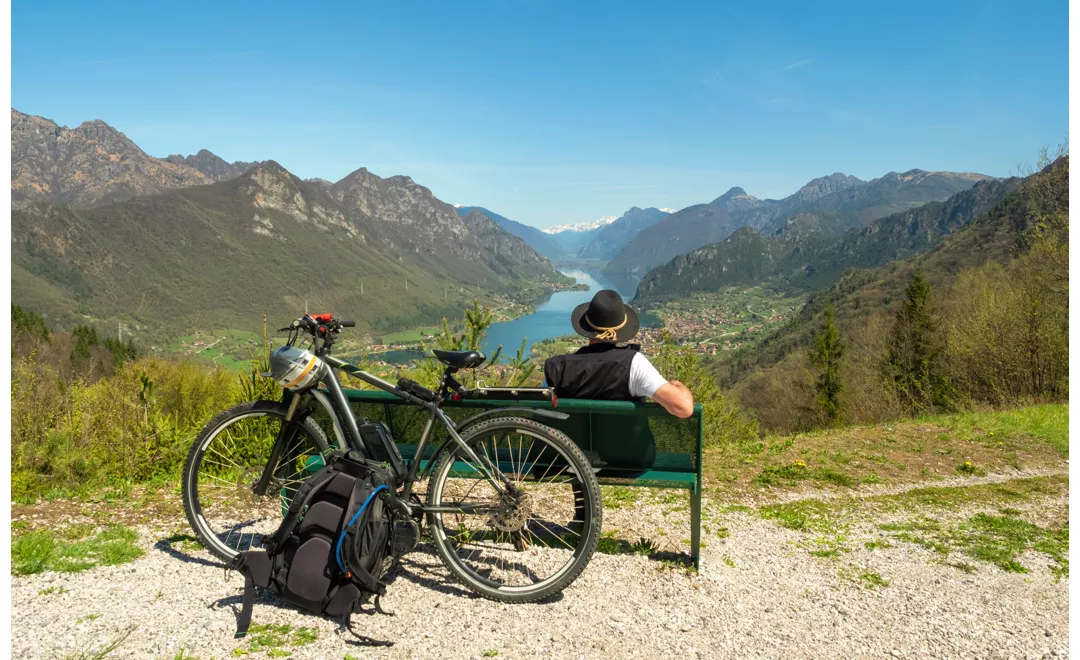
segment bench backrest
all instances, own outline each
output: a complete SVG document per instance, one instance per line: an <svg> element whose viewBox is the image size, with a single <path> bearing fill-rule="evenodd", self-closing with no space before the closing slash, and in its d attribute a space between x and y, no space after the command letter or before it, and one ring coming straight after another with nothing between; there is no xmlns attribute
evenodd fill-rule
<svg viewBox="0 0 1080 660"><path fill-rule="evenodd" d="M676 418L654 403L568 399L559 398L555 410L571 415L567 420L540 420L564 432L582 449L594 466L601 469L601 476L629 477L649 471L700 473L701 449L701 404L695 404L694 415L685 419ZM417 443L428 416L425 410L406 404L392 394L376 390L345 390L356 416L386 423L398 445L404 447L402 453L409 460L415 452L407 448ZM492 401L469 400L444 403L444 412L458 423L486 409L504 408L509 406L552 409L551 403L546 401ZM426 459L445 435L439 433L432 436L433 443L424 454Z"/></svg>

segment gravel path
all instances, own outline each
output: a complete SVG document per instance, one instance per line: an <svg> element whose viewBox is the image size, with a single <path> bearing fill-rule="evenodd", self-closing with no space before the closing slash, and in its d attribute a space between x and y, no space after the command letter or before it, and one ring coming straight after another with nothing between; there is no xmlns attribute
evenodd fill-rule
<svg viewBox="0 0 1080 660"><path fill-rule="evenodd" d="M1030 553L1020 557L1029 574L1006 573L982 561L973 575L942 564L932 553L904 543L886 550L855 550L838 559L814 558L802 547L808 536L735 511L709 521L711 529L726 525L728 537L708 536L698 576L642 556L597 554L583 576L554 601L535 605L504 605L476 598L453 582L429 546L407 557L383 602L396 616L357 617L353 626L370 637L395 642L389 649L360 646L331 621L279 606L267 595L256 604L253 623L314 627L318 634L313 643L282 648L302 658L389 657L533 657L853 657L1068 657L1068 579L1055 581L1044 556ZM12 650L14 657L51 657L99 646L121 629L135 629L110 657L175 658L181 649L199 658L230 657L251 642L232 639L243 581L235 574L230 577L201 550L185 550L166 542L169 532L142 528L149 552L134 563L69 575L51 573L12 579ZM685 533L687 514L651 504L609 513L608 520L652 520L655 528ZM868 588L850 575L859 571L879 573L890 581L885 588ZM67 588L65 593L40 593L51 586Z"/></svg>

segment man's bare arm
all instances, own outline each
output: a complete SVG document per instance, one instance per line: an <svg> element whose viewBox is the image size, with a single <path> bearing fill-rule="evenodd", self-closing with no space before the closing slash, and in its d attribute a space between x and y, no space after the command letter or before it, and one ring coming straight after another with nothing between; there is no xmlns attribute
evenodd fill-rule
<svg viewBox="0 0 1080 660"><path fill-rule="evenodd" d="M652 396L653 400L660 404L671 414L681 418L686 418L692 416L694 403L692 394L688 388L679 381L671 381L658 388Z"/></svg>

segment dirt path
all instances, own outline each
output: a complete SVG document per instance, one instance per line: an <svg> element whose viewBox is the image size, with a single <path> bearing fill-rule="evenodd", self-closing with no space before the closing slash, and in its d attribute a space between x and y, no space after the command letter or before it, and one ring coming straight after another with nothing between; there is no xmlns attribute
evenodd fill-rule
<svg viewBox="0 0 1080 660"><path fill-rule="evenodd" d="M337 631L335 623L278 605L267 595L255 607L254 624L284 625L276 636L265 632L262 646L232 638L242 585L202 551L170 538L175 530L141 528L148 554L132 563L73 574L46 573L12 579L12 649L14 657L51 657L102 645L119 631L133 630L110 657L175 658L180 650L200 658L227 657L260 648L252 657L266 657L269 650L306 658L385 657L709 657L1068 657L1068 578L1057 579L1045 554L1026 551L1018 559L1029 573L1008 572L980 561L972 574L946 564L937 552L901 542L887 549L866 549L862 541L875 537L873 524L846 532L847 551L834 558L811 555L815 536L785 528L745 510L708 515L701 571L696 576L662 561L667 556L597 555L584 575L560 596L545 604L508 606L476 598L453 582L428 546L407 558L390 588L386 604L397 616L357 617L356 627L370 637L395 642L389 649L358 646L355 638ZM606 527L645 532L680 547L689 521L682 501L663 504L644 500L605 512ZM1067 491L1017 504L1026 519L1067 515ZM966 519L978 506L939 514L941 522Z"/></svg>

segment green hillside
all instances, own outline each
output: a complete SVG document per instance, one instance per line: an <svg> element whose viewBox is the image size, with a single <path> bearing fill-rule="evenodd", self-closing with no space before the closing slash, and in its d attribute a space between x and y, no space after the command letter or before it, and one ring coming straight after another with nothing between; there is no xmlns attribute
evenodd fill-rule
<svg viewBox="0 0 1080 660"><path fill-rule="evenodd" d="M539 281L560 282L565 279L541 256L530 266L505 267L450 209L418 186L414 194L447 207L434 211L451 226L445 230L428 217L408 210L424 206L400 206L401 195L393 192L396 216L368 203L364 215L335 199L323 186L303 182L272 162L257 167L238 179L138 198L100 208L75 210L41 203L15 212L12 219L13 297L27 308L43 313L53 326L66 327L84 317L126 323L138 332L174 336L195 328L261 328L262 315L286 321L305 309L328 310L356 319L362 332L385 332L433 322L446 315L453 316L475 296L484 292L511 294ZM407 223L423 223L427 233L403 231ZM386 216L398 222L398 232L387 226Z"/></svg>
<svg viewBox="0 0 1080 660"><path fill-rule="evenodd" d="M836 238L835 232L843 223L842 216L802 213L792 217L773 236L765 238L745 227L726 240L693 251L649 272L639 285L637 299L644 302L681 296L697 291L709 291L732 285L754 285L764 280L772 280L775 285L811 290L832 285L847 268L876 266L923 252L1006 197L1019 184L1017 179L1000 180L986 179L942 202L931 202L917 208L878 219L868 226L851 229Z"/></svg>
<svg viewBox="0 0 1080 660"><path fill-rule="evenodd" d="M968 405L969 401L996 404L1049 397L1053 401L1067 394L1067 262L1068 159L1067 155L1025 180L1008 182L1012 191L989 210L950 235L929 252L872 269L850 269L831 287L816 294L792 320L753 346L719 356L709 365L727 387L735 386L743 405L756 412L764 425L775 428L797 428L818 425L805 357L813 335L822 327L826 306L834 308L839 331L849 346L845 364L850 421L888 418L904 411L883 409L898 404L882 386L880 368L895 316L916 271L923 273L931 289L932 309L941 346L943 372L949 377L954 405Z"/></svg>

